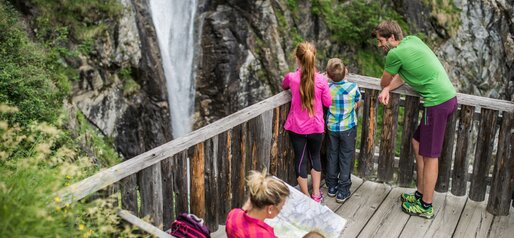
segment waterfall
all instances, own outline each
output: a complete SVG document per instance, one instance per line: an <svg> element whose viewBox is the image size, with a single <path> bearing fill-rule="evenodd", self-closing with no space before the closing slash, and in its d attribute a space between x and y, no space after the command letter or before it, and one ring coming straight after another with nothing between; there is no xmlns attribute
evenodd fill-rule
<svg viewBox="0 0 514 238"><path fill-rule="evenodd" d="M162 58L162 62L167 83L168 98L170 109L173 138L177 138L190 132L192 128L192 117L194 106L194 74L193 67L194 45L194 22L196 11L197 0L150 0L150 6L153 20L157 35Z"/></svg>

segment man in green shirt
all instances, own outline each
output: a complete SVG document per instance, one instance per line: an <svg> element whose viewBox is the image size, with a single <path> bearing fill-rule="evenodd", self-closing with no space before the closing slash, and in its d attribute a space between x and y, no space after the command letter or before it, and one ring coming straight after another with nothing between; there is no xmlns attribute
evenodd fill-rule
<svg viewBox="0 0 514 238"><path fill-rule="evenodd" d="M383 89L379 95L379 101L385 105L389 103L389 92L399 87L405 82L423 97L424 111L420 124L413 137L412 144L416 158L417 180L417 191L413 194L401 194L402 210L409 214L431 219L434 215L432 204L435 187L438 175L438 159L441 153L446 125L448 121L457 108L456 91L448 77L447 73L437 57L427 45L416 36L404 36L400 27L395 21L382 21L375 29L372 36L377 38L379 47L386 53L385 67L380 84Z"/></svg>

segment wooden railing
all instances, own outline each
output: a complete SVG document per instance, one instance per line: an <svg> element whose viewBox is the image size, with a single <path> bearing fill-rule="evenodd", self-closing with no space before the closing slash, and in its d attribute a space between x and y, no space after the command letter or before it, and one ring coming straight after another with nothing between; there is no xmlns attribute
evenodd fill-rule
<svg viewBox="0 0 514 238"><path fill-rule="evenodd" d="M69 203L83 198L105 187L117 184L123 179L148 169L167 171L160 176L140 176L143 185L139 189L141 200L140 206L135 202L122 202L120 215L133 224L143 224L148 232L160 236L136 217L127 215L125 209L138 216L150 215L154 225L166 229L178 213L187 211L190 203L190 212L204 218L212 232L218 228L218 224L223 224L230 208L243 206L245 194L245 178L249 170L266 168L274 175L294 185L296 181L293 168L294 158L288 135L283 126L289 110L290 92L282 92L276 95L199 129L103 171L59 191L58 195L64 203ZM459 196L468 195L471 200L484 201L486 194L486 186L490 185L487 210L494 215L507 215L513 197L514 173L512 124L514 106L511 102L462 94L458 94L459 109L448 125L442 154L439 165L439 175L436 190L440 192L448 192L450 185L452 194ZM380 88L378 79L350 74L349 80L357 83L363 92L364 106L362 110L360 150L356 159L357 167L356 175L362 178L386 182L395 182L402 186L413 185L414 160L410 140L418 122L421 105L419 95L404 85L392 93L389 105L383 107L383 124L377 127L378 97ZM471 144L474 124L478 125L477 143ZM378 170L374 169L374 158L378 146ZM188 182L186 158L190 158L190 178ZM399 149L399 162L395 164L395 149ZM395 148L397 136L401 139L400 148ZM469 163L473 164L473 172L468 176ZM121 196L135 191L126 191L121 187ZM399 122L403 126L401 131L397 131ZM470 179L470 190L465 191ZM380 138L374 138L380 130ZM148 185L153 189L143 189ZM495 156L492 149L496 146Z"/></svg>

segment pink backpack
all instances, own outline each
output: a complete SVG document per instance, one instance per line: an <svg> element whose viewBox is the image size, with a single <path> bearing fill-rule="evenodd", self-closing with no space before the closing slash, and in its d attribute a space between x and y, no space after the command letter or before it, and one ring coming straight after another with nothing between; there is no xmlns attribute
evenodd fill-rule
<svg viewBox="0 0 514 238"><path fill-rule="evenodd" d="M208 228L204 224L203 220L192 214L185 213L181 213L171 225L171 229L169 230L169 234L179 238L185 237L190 238L188 237L201 238L210 238L210 233Z"/></svg>

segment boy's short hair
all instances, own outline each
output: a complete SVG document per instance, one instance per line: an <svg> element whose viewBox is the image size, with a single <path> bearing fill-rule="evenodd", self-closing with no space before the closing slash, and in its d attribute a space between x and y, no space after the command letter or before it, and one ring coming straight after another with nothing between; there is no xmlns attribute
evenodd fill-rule
<svg viewBox="0 0 514 238"><path fill-rule="evenodd" d="M311 231L304 235L302 238L324 238L326 237L319 232L314 230L315 231Z"/></svg>
<svg viewBox="0 0 514 238"><path fill-rule="evenodd" d="M345 78L346 74L345 66L341 59L337 58L333 58L328 61L326 69L327 74L332 80L337 82L340 81Z"/></svg>

